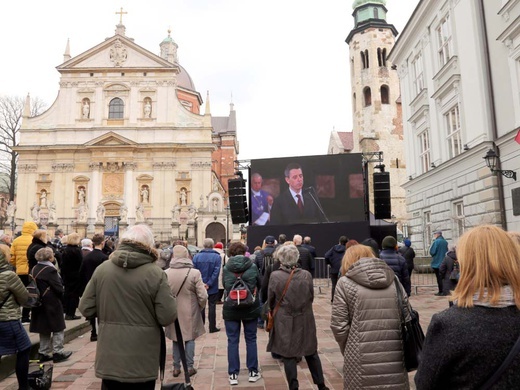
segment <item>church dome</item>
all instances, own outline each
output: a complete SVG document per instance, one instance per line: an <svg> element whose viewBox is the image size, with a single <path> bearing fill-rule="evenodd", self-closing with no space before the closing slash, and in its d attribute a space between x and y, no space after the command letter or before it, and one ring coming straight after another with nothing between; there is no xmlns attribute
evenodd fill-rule
<svg viewBox="0 0 520 390"><path fill-rule="evenodd" d="M386 6L386 0L355 0L352 6L354 10L355 9L366 4L376 4Z"/></svg>
<svg viewBox="0 0 520 390"><path fill-rule="evenodd" d="M184 68L179 64L176 64L180 67L180 72L177 76L177 84L179 87L193 91L196 91L194 84L191 77L190 76Z"/></svg>

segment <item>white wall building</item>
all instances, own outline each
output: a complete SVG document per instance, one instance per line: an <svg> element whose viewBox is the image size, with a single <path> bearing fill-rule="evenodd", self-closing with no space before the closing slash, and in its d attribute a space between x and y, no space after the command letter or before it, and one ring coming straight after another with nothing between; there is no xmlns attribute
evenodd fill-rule
<svg viewBox="0 0 520 390"><path fill-rule="evenodd" d="M518 170L520 162L520 146L514 141L520 122L520 0L497 0L493 1L473 0L421 0L388 57L397 66L400 80L408 180L403 187L406 191L409 231L412 241L419 251L429 247L433 230L442 229L447 240L454 244L465 230L483 223L500 225L509 230L520 230L520 199L514 202L512 194L520 190L518 182L491 172L483 158L491 147L500 156L501 170Z"/></svg>

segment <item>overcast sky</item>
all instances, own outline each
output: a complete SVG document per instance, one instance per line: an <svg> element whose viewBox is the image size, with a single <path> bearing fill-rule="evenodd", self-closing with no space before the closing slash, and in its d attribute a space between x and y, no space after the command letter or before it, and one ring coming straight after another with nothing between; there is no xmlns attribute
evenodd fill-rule
<svg viewBox="0 0 520 390"><path fill-rule="evenodd" d="M113 35L120 16L115 14L122 6L128 14L123 16L127 36L134 38L135 43L159 55L159 43L166 37L169 26L178 47L179 61L191 76L197 89L205 101L206 91L210 91L211 113L215 116L227 115L232 94L237 116L241 160L259 158L326 154L331 130L351 131L351 115L348 46L344 41L353 26L352 0L265 0L261 1L243 0L89 0L81 2L66 0L0 1L0 30L2 57L0 64L0 95L11 95L40 97L50 106L55 99L59 89L59 73L54 68L62 63L66 42L70 38L71 55L75 57ZM387 0L387 20L401 32L419 0Z"/></svg>

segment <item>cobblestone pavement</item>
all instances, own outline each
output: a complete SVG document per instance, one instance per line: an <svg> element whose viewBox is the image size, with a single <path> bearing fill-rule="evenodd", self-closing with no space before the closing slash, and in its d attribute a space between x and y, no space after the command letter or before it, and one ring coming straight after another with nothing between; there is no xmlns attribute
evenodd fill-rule
<svg viewBox="0 0 520 390"><path fill-rule="evenodd" d="M198 373L191 379L195 390L216 389L229 389L227 369L227 341L221 314L221 305L217 305L217 326L221 328L221 332L201 336L196 342L195 363ZM86 333L66 344L66 349L74 352L69 360L54 365L54 372L52 389L101 389L101 380L95 377L94 367L96 343L89 341L90 333ZM330 299L330 289L324 281L317 281L323 285L316 288L314 307L319 341L319 351L327 386L331 389L343 389L342 373L343 358L329 328L331 308ZM281 362L273 359L265 350L267 343L267 334L259 328L258 335L258 348L259 362L262 378L257 383L249 383L245 362L245 344L242 336L241 343L241 361L243 368L239 376L239 385L232 388L267 389L271 390L288 389ZM446 298L434 296L435 288L419 288L419 295L413 295L410 300L414 308L419 311L421 323L425 332L433 314L449 307ZM299 365L298 374L301 389L313 389L312 379L304 359ZM183 374L177 378L172 377L171 343L168 343L168 355L165 382L182 382ZM13 390L17 389L15 375L0 382L0 389ZM70 326L76 326L84 321L80 320L66 323ZM410 373L410 380L412 384L414 373ZM161 387L157 383L156 390ZM32 334L32 338L38 337Z"/></svg>

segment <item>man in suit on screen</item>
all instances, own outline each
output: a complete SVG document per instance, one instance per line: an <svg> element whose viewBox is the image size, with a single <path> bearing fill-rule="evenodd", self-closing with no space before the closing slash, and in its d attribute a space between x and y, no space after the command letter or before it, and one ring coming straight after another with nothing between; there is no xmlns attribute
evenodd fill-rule
<svg viewBox="0 0 520 390"><path fill-rule="evenodd" d="M274 225L322 222L326 220L325 219L317 204L319 201L314 193L311 194L312 189L303 189L304 181L302 169L300 165L296 163L289 163L284 172L285 180L289 187L286 191L280 194L274 201L271 212L270 224Z"/></svg>

